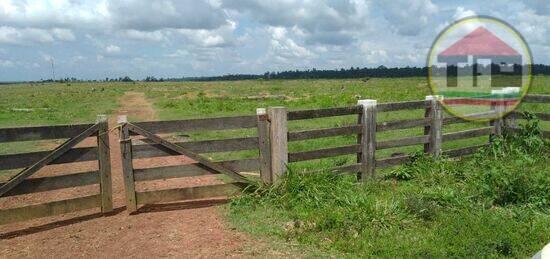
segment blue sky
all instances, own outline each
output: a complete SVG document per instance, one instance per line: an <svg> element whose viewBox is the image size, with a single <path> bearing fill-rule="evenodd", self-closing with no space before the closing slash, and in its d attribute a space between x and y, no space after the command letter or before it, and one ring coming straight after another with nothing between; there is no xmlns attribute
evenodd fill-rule
<svg viewBox="0 0 550 259"><path fill-rule="evenodd" d="M488 15L503 19L520 31L530 45L536 63L550 64L550 2L542 0L532 1L525 0L479 1L394 0L388 1L352 0L348 1L296 0L267 1L263 0L117 0L80 1L76 0L0 0L0 81L38 80L51 78L51 59L55 61L56 77L74 77L86 79L127 76L138 79L151 75L159 77L203 76L233 73L259 73L292 69L357 67L394 66L424 66L429 47L439 31L454 20L471 15Z"/></svg>

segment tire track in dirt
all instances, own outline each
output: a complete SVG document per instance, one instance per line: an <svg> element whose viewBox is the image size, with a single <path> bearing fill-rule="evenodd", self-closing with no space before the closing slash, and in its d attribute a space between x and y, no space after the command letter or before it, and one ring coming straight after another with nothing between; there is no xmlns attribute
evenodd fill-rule
<svg viewBox="0 0 550 259"><path fill-rule="evenodd" d="M124 210L125 201L118 134L111 130L110 137L113 189L114 215L103 217L97 209L3 226L0 226L0 258L25 257L41 257L45 256L59 258L88 257L135 257L139 258L158 257L232 257L251 256L245 247L248 240L244 235L228 229L224 224L216 208L212 206L226 200L222 198L203 201L174 203L167 206L155 206L142 213L130 215ZM155 120L157 114L142 92L128 92L119 100L120 108L109 117L109 127L115 127L117 115L127 114L133 120ZM137 186L138 190L158 189L193 186L221 182L215 177L205 176L154 181L142 186ZM36 202L85 195L89 192L97 193L98 185L85 189L79 188L64 189L60 191L40 193L37 197L27 199L21 198L15 199L14 205L24 201ZM173 165L193 162L185 157L174 156L155 159L138 160L135 164L135 168ZM41 174L48 174L52 171L60 171L67 168L57 165L46 168ZM97 165L83 162L77 170L89 170ZM87 141L81 145L93 145L95 140L91 139Z"/></svg>

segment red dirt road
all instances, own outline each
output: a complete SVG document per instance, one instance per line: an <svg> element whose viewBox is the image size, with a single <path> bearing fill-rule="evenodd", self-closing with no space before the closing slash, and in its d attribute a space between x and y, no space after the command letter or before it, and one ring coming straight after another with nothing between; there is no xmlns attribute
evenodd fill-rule
<svg viewBox="0 0 550 259"><path fill-rule="evenodd" d="M146 258L155 257L249 257L255 252L249 251L248 240L245 235L229 229L224 224L215 205L226 201L223 197L211 200L176 203L143 208L136 215L129 215L124 207L124 190L121 169L118 135L114 130L110 135L111 156L113 179L113 197L115 210L112 216L103 216L97 209L14 224L0 226L0 258L29 257L51 257L58 258L91 257L111 258L128 257ZM83 196L98 192L99 186L92 186L75 188L30 195L11 197L0 202L0 208L62 199L78 196ZM121 107L109 120L111 128L116 124L116 115L127 114L132 118L140 120L155 120L155 110L147 101L143 93L127 92L121 100ZM146 185L137 186L138 190L158 189L220 183L215 177L205 176L151 182ZM146 161L136 161L135 167L153 167L159 165L171 165L191 162L184 157L170 157L159 159L150 159ZM51 175L67 169L67 165L46 166L38 175ZM79 163L75 166L70 166L71 172L77 172L97 169L96 163ZM81 145L91 145L95 141L91 138Z"/></svg>

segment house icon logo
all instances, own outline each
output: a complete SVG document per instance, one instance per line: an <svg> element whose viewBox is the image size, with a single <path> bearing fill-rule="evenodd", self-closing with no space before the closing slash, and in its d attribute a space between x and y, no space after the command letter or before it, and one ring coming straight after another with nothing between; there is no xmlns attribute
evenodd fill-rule
<svg viewBox="0 0 550 259"><path fill-rule="evenodd" d="M530 49L519 32L503 21L492 17L482 16L473 16L456 21L441 32L434 42L430 51L427 62L428 72L428 81L434 95L438 95L444 107L452 114L470 120L480 120L484 121L498 118L513 110L520 103L522 98L526 93L531 83L531 72L532 58Z"/></svg>

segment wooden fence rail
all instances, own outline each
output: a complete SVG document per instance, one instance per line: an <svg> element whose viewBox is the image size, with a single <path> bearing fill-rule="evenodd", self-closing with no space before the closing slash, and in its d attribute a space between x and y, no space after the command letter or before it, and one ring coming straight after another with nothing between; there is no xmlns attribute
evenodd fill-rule
<svg viewBox="0 0 550 259"><path fill-rule="evenodd" d="M289 121L297 120L320 118L338 116L349 115L360 114L363 109L359 106L352 106L350 107L345 107L327 108L307 110L290 111L287 116Z"/></svg>
<svg viewBox="0 0 550 259"><path fill-rule="evenodd" d="M18 128L0 129L4 135L0 135L0 142L24 141L50 139L67 138L65 142L51 151L45 151L3 155L0 156L0 170L5 170L23 168L20 172L13 176L5 182L0 182L0 199L9 199L8 197L90 185L99 185L98 194L87 196L11 208L0 208L0 224L4 224L37 218L62 214L99 207L104 214L112 211L111 168L107 118L103 115L99 115L96 124L87 124ZM71 163L83 161L93 161L97 161L97 170L87 172L71 173L52 176L30 177L48 164L68 164L67 168L71 169ZM74 146L90 136L94 136L97 140L97 147L82 147L76 148Z"/></svg>
<svg viewBox="0 0 550 259"><path fill-rule="evenodd" d="M95 125L93 124L81 124L77 125L70 125L48 126L29 127L7 128L0 128L0 142L12 142L21 141L38 140L55 139L70 138L75 136L87 129Z"/></svg>
<svg viewBox="0 0 550 259"><path fill-rule="evenodd" d="M4 170L20 168L24 168L36 163L42 158L51 152L49 151L40 151L38 152L34 152L15 154L0 155L0 170ZM77 162L89 161L98 160L97 147L82 147L80 148L74 148L70 149L59 157L50 162L50 164L61 164Z"/></svg>
<svg viewBox="0 0 550 259"><path fill-rule="evenodd" d="M160 133L187 132L193 131L214 130L226 130L230 129L253 128L257 125L255 116L236 116L234 117L223 117L217 118L195 119L182 120L166 121L161 121L139 122L135 123L135 125L148 131L155 134Z"/></svg>
<svg viewBox="0 0 550 259"><path fill-rule="evenodd" d="M458 117L452 116L444 116L441 101L437 96L428 96L426 100L375 104L375 100L368 100L373 108L372 115L367 114L369 110L361 101L356 106L293 111L287 112L287 121L314 119L329 117L356 115L359 123L335 127L287 132L287 138L283 142L270 140L268 136L260 137L259 142L280 146L271 150L275 152L268 157L260 158L259 164L271 163L272 167L262 167L263 182L271 183L281 175L282 164L286 164L305 161L353 154L358 157L356 164L340 166L325 170L336 173L358 173L363 178L374 174L375 168L381 168L401 164L410 159L409 155L399 155L386 158L376 159L375 151L409 146L424 145L424 151L435 156L444 155L450 157L468 155L488 144L484 144L445 150L441 146L445 142L502 134L502 126L515 130L514 126L507 123L503 125L492 122L490 126L480 123L478 128L469 129L453 132L444 132L443 128L448 125L471 122ZM323 147L318 149L296 152L288 152L288 147L281 147L285 142L305 141L314 139L347 135L357 135L357 144L352 144L334 147ZM375 114L381 112L396 112L414 109L424 109L426 117L377 122ZM419 136L404 136L394 139L376 140L375 136L380 132L417 128L424 127L424 134ZM550 95L527 95L523 101L529 103L550 103ZM505 117L501 122L524 118L523 113L514 110ZM542 121L550 121L550 113L534 113L534 115ZM485 117L498 114L494 111L475 114L470 114L469 117ZM278 134L286 130L276 125L270 125L271 134ZM543 137L550 137L550 131L543 131ZM275 164L278 176L272 177ZM286 127L286 123L278 121L277 124ZM266 121L270 122L271 117L269 115Z"/></svg>

